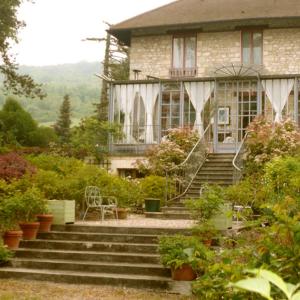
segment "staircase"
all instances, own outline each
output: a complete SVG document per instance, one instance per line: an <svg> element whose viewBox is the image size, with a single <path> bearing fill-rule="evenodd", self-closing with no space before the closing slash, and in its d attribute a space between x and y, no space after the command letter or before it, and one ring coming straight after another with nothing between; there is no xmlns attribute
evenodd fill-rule
<svg viewBox="0 0 300 300"><path fill-rule="evenodd" d="M114 227L67 225L52 226L52 232L39 234L37 240L22 241L20 247L15 253L11 266L0 268L0 278L14 278L49 281L63 283L109 285L139 288L165 290L181 294L182 284L171 280L170 270L160 264L157 249L158 237L161 235L183 233L184 229Z"/></svg>
<svg viewBox="0 0 300 300"><path fill-rule="evenodd" d="M213 153L209 154L205 162L199 171L189 188L185 195L179 199L174 201L171 205L162 209L162 218L169 219L191 219L189 211L185 208L183 203L185 199L198 198L200 194L201 189L204 184L217 184L225 187L231 185L233 182L233 167L232 162L235 154L227 153Z"/></svg>

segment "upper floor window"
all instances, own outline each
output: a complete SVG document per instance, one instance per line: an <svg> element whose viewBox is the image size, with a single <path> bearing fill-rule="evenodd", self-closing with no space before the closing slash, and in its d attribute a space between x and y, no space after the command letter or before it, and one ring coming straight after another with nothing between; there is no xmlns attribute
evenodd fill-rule
<svg viewBox="0 0 300 300"><path fill-rule="evenodd" d="M247 64L261 65L263 60L262 59L262 55L263 51L262 47L263 41L263 35L261 31L243 31L242 34L242 63Z"/></svg>
<svg viewBox="0 0 300 300"><path fill-rule="evenodd" d="M196 45L197 41L196 36L178 36L173 38L173 55L172 60L171 77L190 77L196 75Z"/></svg>

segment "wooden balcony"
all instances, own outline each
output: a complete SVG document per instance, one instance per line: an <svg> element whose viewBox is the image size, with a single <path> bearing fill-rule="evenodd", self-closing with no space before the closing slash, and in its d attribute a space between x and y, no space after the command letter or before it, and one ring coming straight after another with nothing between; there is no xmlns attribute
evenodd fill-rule
<svg viewBox="0 0 300 300"><path fill-rule="evenodd" d="M192 78L197 76L197 68L171 68L169 72L171 78Z"/></svg>

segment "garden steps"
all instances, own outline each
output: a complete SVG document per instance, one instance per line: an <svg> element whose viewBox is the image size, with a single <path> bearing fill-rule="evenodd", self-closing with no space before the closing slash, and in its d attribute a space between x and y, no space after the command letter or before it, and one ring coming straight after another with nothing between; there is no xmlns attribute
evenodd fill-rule
<svg viewBox="0 0 300 300"><path fill-rule="evenodd" d="M153 228L155 234L151 234L151 228L116 227L104 226L64 225L53 226L54 232L46 233L40 233L37 240L21 242L21 247L16 251L10 267L0 268L0 278L14 278L50 281L64 283L108 285L165 290L173 292L186 293L190 286L186 286L179 282L171 281L170 270L161 265L159 255L157 251L158 245L158 237L161 235L183 233L188 229L162 228Z"/></svg>
<svg viewBox="0 0 300 300"><path fill-rule="evenodd" d="M214 154L209 154L206 160L191 184L191 185L185 195L179 199L171 203L169 207L162 210L163 212L162 218L175 219L192 219L187 209L183 214L184 209L184 205L183 201L187 199L199 198L201 189L204 184L217 184L225 187L233 184L233 173L234 169L232 163L235 154L213 153ZM181 210L181 214L177 212Z"/></svg>
<svg viewBox="0 0 300 300"><path fill-rule="evenodd" d="M156 289L173 290L172 286L176 286L176 283L169 278L164 276L150 276L146 275L105 273L86 272L79 272L63 270L47 270L23 268L15 268L12 267L8 268L0 268L0 278L7 278L49 281L61 283L82 284L86 284L107 285L146 288Z"/></svg>
<svg viewBox="0 0 300 300"><path fill-rule="evenodd" d="M133 263L111 262L100 262L96 261L90 262L73 260L53 259L17 258L12 259L12 266L22 268L40 269L77 271L98 272L122 274L139 274L159 276L170 276L170 270L164 267L159 264L141 263Z"/></svg>

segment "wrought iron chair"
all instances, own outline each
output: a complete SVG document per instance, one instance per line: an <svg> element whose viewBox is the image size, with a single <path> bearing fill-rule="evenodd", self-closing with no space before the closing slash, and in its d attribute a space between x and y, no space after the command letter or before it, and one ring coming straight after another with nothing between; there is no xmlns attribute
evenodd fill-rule
<svg viewBox="0 0 300 300"><path fill-rule="evenodd" d="M89 209L95 209L100 211L101 216L101 220L103 221L105 216L105 213L110 212L114 213L113 212L115 211L115 215L116 219L118 219L117 208L117 201L115 197L111 196L102 196L98 187L94 186L87 186L85 190L85 194L86 210L84 214L83 219L84 220L86 216Z"/></svg>

